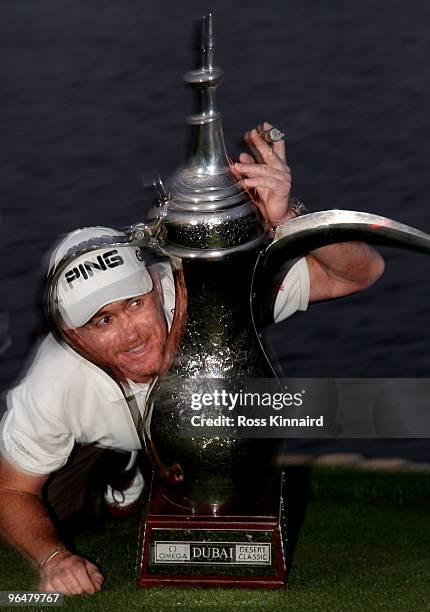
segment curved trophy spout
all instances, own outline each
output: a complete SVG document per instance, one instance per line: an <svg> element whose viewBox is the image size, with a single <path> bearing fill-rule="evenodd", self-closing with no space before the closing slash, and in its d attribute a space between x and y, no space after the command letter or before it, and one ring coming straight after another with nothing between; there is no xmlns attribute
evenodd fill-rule
<svg viewBox="0 0 430 612"><path fill-rule="evenodd" d="M253 275L251 299L254 323L258 329L273 322L273 309L277 290L285 275L297 259L315 249L330 244L353 240L361 240L374 244L396 246L430 253L430 235L411 227L382 216L363 212L340 210L329 210L305 215L276 228L274 240L258 257Z"/></svg>

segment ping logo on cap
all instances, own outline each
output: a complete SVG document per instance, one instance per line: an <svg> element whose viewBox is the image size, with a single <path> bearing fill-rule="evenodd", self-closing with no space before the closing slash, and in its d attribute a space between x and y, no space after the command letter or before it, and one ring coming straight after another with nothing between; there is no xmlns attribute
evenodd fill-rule
<svg viewBox="0 0 430 612"><path fill-rule="evenodd" d="M107 269L111 269L124 264L123 258L119 255L117 250L111 250L97 256L97 261L93 261L87 260L70 270L64 275L70 289L74 288L73 284L77 279L86 280L94 276L95 271L106 271Z"/></svg>

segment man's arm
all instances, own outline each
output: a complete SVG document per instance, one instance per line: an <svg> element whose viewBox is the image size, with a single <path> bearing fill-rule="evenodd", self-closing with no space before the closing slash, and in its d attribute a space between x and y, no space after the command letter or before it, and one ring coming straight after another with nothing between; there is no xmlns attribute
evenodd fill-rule
<svg viewBox="0 0 430 612"><path fill-rule="evenodd" d="M40 571L40 591L60 592L69 595L95 592L100 590L104 579L97 566L67 550L61 541L41 500L41 492L48 476L31 475L21 471L2 458L0 464L0 532L6 541L18 549L37 567L44 562L44 567ZM46 562L55 550L61 551Z"/></svg>
<svg viewBox="0 0 430 612"><path fill-rule="evenodd" d="M257 133L272 128L268 122L246 133L244 139L254 156L245 153L241 153L239 162L234 164L232 169L238 177L242 177L242 184L249 190L253 200L267 220L273 226L281 225L296 215L289 208L289 198L291 186L291 171L286 161L285 150L285 142L281 140L270 145ZM347 242L325 246L313 251L306 256L310 277L310 302L344 296L369 287L380 277L384 270L384 260L373 248L361 242Z"/></svg>
<svg viewBox="0 0 430 612"><path fill-rule="evenodd" d="M375 250L364 243L358 242L347 242L325 246L315 250L306 256L310 277L310 291L309 302L315 302L327 299L345 296L367 288L377 281L384 271L385 264L383 259Z"/></svg>

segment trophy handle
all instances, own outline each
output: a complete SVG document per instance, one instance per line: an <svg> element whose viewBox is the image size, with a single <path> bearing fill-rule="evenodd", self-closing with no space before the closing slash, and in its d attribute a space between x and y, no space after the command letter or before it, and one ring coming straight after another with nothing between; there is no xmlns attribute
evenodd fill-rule
<svg viewBox="0 0 430 612"><path fill-rule="evenodd" d="M358 240L373 244L396 246L428 253L430 249L430 235L419 230L388 218L370 213L342 210L329 210L308 214L294 219L276 228L274 238L270 245L259 254L255 265L251 287L251 308L254 325L261 343L260 330L273 322L273 312L276 296L281 282L292 266L298 259L316 248L339 242Z"/></svg>

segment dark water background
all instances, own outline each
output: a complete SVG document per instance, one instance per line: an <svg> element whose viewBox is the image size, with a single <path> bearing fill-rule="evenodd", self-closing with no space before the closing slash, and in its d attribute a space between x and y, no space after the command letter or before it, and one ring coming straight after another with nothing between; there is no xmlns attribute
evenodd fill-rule
<svg viewBox="0 0 430 612"><path fill-rule="evenodd" d="M422 1L378 0L332 0L244 2L166 2L94 0L5 0L0 3L1 259L0 328L3 344L0 384L4 389L19 375L31 350L38 323L36 296L43 254L61 233L86 225L122 226L143 218L149 201L141 186L141 174L157 167L166 176L183 160L186 135L184 119L193 109L191 93L182 85L181 74L193 66L192 19L214 10L218 63L226 72L218 97L228 151L233 158L241 149L242 132L265 119L288 131L288 158L293 170L294 192L314 210L336 208L370 211L430 232L430 5ZM387 272L377 286L351 298L313 306L309 312L276 327L268 335L287 373L296 376L362 376L429 377L430 369L429 256L386 249ZM369 453L402 453L413 447L417 458L429 458L427 442L360 442L360 448Z"/></svg>

